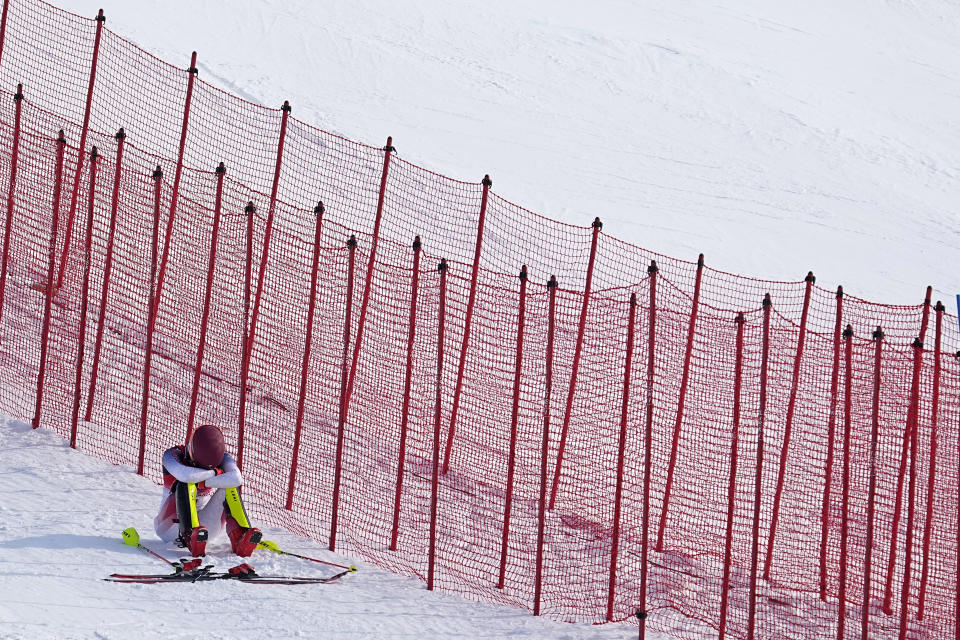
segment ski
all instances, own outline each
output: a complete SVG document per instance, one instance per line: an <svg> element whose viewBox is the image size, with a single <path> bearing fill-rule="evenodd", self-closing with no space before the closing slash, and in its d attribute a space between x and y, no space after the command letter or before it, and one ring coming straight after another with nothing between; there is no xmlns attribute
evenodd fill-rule
<svg viewBox="0 0 960 640"><path fill-rule="evenodd" d="M351 572L345 571L326 577L290 576L280 576L260 575L253 573L241 574L212 572L209 566L198 570L187 571L171 574L124 574L114 573L103 580L113 582L151 584L173 582L199 582L219 580L233 580L246 583L269 584L328 584L336 581Z"/></svg>

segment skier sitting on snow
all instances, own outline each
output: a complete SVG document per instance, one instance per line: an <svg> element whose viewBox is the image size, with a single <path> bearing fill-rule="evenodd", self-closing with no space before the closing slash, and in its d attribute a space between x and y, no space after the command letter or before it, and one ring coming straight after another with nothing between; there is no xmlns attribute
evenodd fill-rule
<svg viewBox="0 0 960 640"><path fill-rule="evenodd" d="M204 556L208 537L216 537L225 526L235 554L244 557L251 555L263 536L259 529L251 527L240 498L239 488L243 482L240 471L233 456L226 452L224 438L219 428L213 425L202 425L194 433L187 447L175 446L165 451L162 460L163 468L164 496L155 521L156 534L167 543L176 540L194 556Z"/></svg>

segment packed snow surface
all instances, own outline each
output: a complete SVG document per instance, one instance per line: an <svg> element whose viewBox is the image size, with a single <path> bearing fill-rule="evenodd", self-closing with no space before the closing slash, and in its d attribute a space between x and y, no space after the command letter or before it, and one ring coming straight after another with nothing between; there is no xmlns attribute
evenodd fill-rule
<svg viewBox="0 0 960 640"><path fill-rule="evenodd" d="M171 573L171 567L123 542L121 530L136 526L143 544L173 560L183 555L182 551L162 544L153 533L153 518L162 490L127 467L117 467L72 449L56 433L0 417L0 637L4 640L71 639L128 640L135 638L171 640L289 638L621 638L635 635L635 626L568 624L532 617L528 611L466 601L458 597L426 591L424 583L358 563L358 573L346 576L340 583L290 586L209 582L193 584L117 584L101 580L111 573ZM247 560L233 555L225 536L208 543L207 561L222 571L248 560L263 575L330 575L338 569L260 550ZM267 526L264 535L285 550L338 563L354 562L349 558L329 553L322 545Z"/></svg>
<svg viewBox="0 0 960 640"><path fill-rule="evenodd" d="M499 195L544 215L586 226L599 215L607 232L659 253L695 261L701 251L711 267L758 278L799 281L812 269L822 286L878 302L919 305L929 283L946 303L960 288L954 257L960 238L958 183L960 176L960 6L948 0L868 0L793 2L703 0L679 3L663 0L578 2L381 0L371 2L124 0L56 0L59 5L91 18L103 7L108 27L184 69L196 49L202 78L254 101L276 107L288 98L298 118L356 140L380 146L390 134L402 157L451 177L478 182L488 172Z"/></svg>

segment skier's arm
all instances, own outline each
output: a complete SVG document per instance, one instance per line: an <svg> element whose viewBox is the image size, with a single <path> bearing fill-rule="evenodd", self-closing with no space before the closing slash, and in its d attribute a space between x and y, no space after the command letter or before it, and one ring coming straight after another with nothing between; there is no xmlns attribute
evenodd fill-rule
<svg viewBox="0 0 960 640"><path fill-rule="evenodd" d="M205 481L205 486L216 488L227 488L238 487L243 484L242 476L240 471L233 456L227 453L224 457L221 467L222 473Z"/></svg>
<svg viewBox="0 0 960 640"><path fill-rule="evenodd" d="M179 481L184 483L195 484L206 481L216 476L216 471L199 468L184 464L181 451L177 447L173 447L165 451L162 460L162 464L166 471L172 475Z"/></svg>

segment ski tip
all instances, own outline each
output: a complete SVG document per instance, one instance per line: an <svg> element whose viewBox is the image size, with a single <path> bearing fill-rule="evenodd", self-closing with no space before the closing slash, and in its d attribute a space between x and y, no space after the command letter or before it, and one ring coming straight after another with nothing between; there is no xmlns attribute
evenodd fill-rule
<svg viewBox="0 0 960 640"><path fill-rule="evenodd" d="M138 532L134 527L127 528L122 531L122 536L125 544L131 546L138 546L140 541Z"/></svg>
<svg viewBox="0 0 960 640"><path fill-rule="evenodd" d="M356 565L350 565L348 568L348 572L351 573L355 573L357 572L357 568Z"/></svg>

